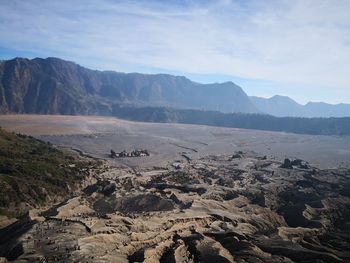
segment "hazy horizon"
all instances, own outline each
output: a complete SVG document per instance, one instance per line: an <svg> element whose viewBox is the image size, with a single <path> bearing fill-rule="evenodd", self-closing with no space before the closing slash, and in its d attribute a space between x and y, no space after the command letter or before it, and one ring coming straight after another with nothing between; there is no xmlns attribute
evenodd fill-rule
<svg viewBox="0 0 350 263"><path fill-rule="evenodd" d="M320 101L330 103L350 103L350 90L348 86L350 73L350 2L346 1L265 1L171 1L167 2L155 1L78 1L73 5L68 1L56 1L44 2L33 0L24 2L19 1L3 2L0 17L0 57L4 59L15 57L47 57L51 56L73 61L81 65L92 69L147 73L166 73L176 75L183 75L194 81L205 83L232 81L242 87L248 94L265 98L277 95L289 96L299 103L304 104L310 101Z"/></svg>
<svg viewBox="0 0 350 263"><path fill-rule="evenodd" d="M189 79L194 82L196 82L202 84L210 84L217 83L232 82L237 85L241 87L246 94L251 97L257 97L266 99L270 99L277 96L282 97L287 97L290 99L303 106L307 105L309 103L324 103L332 105L346 104L350 104L350 103L338 102L333 103L325 101L311 101L301 102L294 98L290 96L281 94L267 95L263 95L249 94L244 86L243 86L239 84L239 78L237 82L236 82L231 79L227 78L229 79L222 78L220 82L214 79L208 78L208 76L201 79L202 78L192 74L190 75L181 75L175 73L163 72L140 72L133 71L129 72L120 72L128 74L130 73L153 74L168 74L181 77L185 77ZM45 59L47 58L35 57L31 58L23 57L11 57L13 58L0 59L0 61L15 59L16 58L33 59L38 58ZM96 70L105 71L102 69L92 68L88 68L92 70ZM78 63L74 61L70 61L87 68L89 67L87 67ZM107 69L106 71L111 71ZM119 71L114 71L117 72Z"/></svg>

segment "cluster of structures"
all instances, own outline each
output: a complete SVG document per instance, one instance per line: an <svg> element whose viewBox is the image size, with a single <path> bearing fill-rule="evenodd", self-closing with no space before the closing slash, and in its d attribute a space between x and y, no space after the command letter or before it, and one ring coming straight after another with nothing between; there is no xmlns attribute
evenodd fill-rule
<svg viewBox="0 0 350 263"><path fill-rule="evenodd" d="M110 157L113 158L130 157L139 157L148 156L150 155L148 151L149 150L140 149L142 150L134 150L130 152L125 151L125 150L121 152L117 153L112 149L111 149L110 153Z"/></svg>
<svg viewBox="0 0 350 263"><path fill-rule="evenodd" d="M291 160L287 158L286 158L283 163L280 167L282 168L289 169L293 169L293 165L294 166L301 169L310 169L310 167L308 163L304 161L299 159Z"/></svg>

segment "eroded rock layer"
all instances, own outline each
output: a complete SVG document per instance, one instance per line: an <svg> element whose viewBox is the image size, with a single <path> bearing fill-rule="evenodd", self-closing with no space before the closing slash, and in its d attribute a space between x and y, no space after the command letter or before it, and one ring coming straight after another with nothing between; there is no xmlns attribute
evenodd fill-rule
<svg viewBox="0 0 350 263"><path fill-rule="evenodd" d="M41 260L48 262L309 262L350 262L350 174L348 169L319 170L300 160L279 162L260 157L252 153L236 153L232 155L211 156L157 168L137 171L112 168L108 171L97 176L95 182L84 189L80 195L67 201L45 213L33 212L22 220L1 231L1 255L9 260L20 262L37 262Z"/></svg>

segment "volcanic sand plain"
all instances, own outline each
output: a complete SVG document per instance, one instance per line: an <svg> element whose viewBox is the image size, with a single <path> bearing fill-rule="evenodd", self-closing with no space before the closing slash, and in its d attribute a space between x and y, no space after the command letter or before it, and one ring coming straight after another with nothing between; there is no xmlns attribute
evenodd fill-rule
<svg viewBox="0 0 350 263"><path fill-rule="evenodd" d="M128 166L132 168L161 166L167 163L188 158L194 159L213 154L230 154L235 151L253 151L259 154L281 160L285 158L300 158L319 168L326 168L342 166L347 166L350 159L350 136L339 136L307 135L277 132L196 125L169 123L151 123L127 121L111 117L87 116L39 115L0 115L0 126L8 130L33 136L40 139L51 142L56 145L80 150L88 155L108 160L114 165ZM134 158L123 158L113 159L107 158L112 148L115 152L130 151L137 149L146 149L152 154L148 157Z"/></svg>

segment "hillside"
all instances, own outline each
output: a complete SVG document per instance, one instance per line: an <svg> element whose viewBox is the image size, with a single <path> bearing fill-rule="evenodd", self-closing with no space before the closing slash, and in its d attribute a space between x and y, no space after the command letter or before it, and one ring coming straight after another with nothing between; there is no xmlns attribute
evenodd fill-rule
<svg viewBox="0 0 350 263"><path fill-rule="evenodd" d="M92 168L98 165L97 162L80 158L70 153L61 151L50 144L25 135L10 133L0 128L0 216L5 215L11 217L21 215L29 209L57 202L67 197L74 192L82 181L89 173Z"/></svg>
<svg viewBox="0 0 350 263"><path fill-rule="evenodd" d="M201 84L191 81L185 77L160 74L155 75L134 73L128 74L110 71L98 71L85 68L74 63L55 58L49 58L45 59L37 58L31 60L22 58L17 58L3 62L0 65L0 112L54 114L111 115L111 106L115 104L122 104L152 106L165 106L177 108L186 108L208 110L218 110L224 112L245 112L249 113L258 112L256 108L250 101L248 97L240 87L231 82L208 84Z"/></svg>

